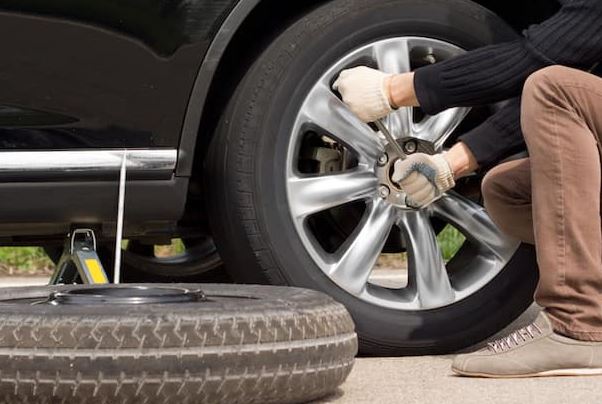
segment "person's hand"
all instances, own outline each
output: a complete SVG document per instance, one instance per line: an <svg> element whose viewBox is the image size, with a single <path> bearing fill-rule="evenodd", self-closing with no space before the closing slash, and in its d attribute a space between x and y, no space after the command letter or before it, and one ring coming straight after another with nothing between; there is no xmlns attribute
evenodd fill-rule
<svg viewBox="0 0 602 404"><path fill-rule="evenodd" d="M388 85L387 79L392 75L364 66L343 70L333 85L333 89L337 90L341 95L343 100L356 115L364 122L373 122L386 116L392 112L393 108L390 103Z"/></svg>
<svg viewBox="0 0 602 404"><path fill-rule="evenodd" d="M422 208L427 206L436 200L444 193L455 186L454 175L450 166L443 154L431 155L419 153L410 156L404 160L398 160L395 164L392 180L400 185L401 189L406 193L406 204L411 207L416 208Z"/></svg>

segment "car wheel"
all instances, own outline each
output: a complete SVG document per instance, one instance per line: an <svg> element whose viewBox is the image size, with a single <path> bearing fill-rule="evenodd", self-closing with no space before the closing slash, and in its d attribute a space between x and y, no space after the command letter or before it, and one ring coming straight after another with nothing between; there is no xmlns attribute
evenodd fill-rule
<svg viewBox="0 0 602 404"><path fill-rule="evenodd" d="M333 0L298 20L272 42L243 79L224 114L209 154L206 173L211 191L209 205L213 231L220 252L231 275L241 282L296 285L324 291L346 305L356 322L363 354L416 354L448 352L475 343L503 328L531 304L537 274L533 250L501 234L478 202L479 176L475 175L427 209L417 211L403 208L403 193L390 179L393 162L391 147L374 127L362 123L347 109L331 86L341 69L364 64L396 74L452 57L469 49L516 38L516 34L496 15L467 0ZM464 108L451 109L436 116L427 116L418 109L402 108L389 117L386 123L408 153L419 151L433 154L448 146L474 113ZM444 259L439 245L451 226L465 238L460 248ZM390 266L401 266L406 259L407 270L381 271L383 252L397 257Z"/></svg>
<svg viewBox="0 0 602 404"><path fill-rule="evenodd" d="M59 286L27 288L3 288L0 292L0 314L2 318L0 398L1 403L36 403L49 402L89 403L290 403L305 402L333 392L347 377L353 366L357 343L353 322L344 307L323 294L308 290L277 287L185 284L179 285Z"/></svg>

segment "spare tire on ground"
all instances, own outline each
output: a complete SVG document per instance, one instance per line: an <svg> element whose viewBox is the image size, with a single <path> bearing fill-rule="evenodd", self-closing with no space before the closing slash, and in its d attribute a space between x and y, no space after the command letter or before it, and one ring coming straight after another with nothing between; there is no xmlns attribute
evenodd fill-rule
<svg viewBox="0 0 602 404"><path fill-rule="evenodd" d="M187 284L181 285L60 286L0 289L0 402L5 403L246 403L282 403L301 402L321 397L333 392L346 378L352 369L357 348L353 322L344 307L321 293L303 289L257 286Z"/></svg>

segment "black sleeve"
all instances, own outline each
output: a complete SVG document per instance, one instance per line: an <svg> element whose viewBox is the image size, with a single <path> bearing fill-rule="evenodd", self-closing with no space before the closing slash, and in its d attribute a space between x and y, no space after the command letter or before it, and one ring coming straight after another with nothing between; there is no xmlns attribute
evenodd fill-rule
<svg viewBox="0 0 602 404"><path fill-rule="evenodd" d="M423 110L427 113L433 115L452 107L482 105L519 96L526 78L535 71L552 64L559 64L577 68L588 69L602 59L602 0L567 0L559 12L541 24L530 27L524 34L524 38L513 42L485 47L445 61L419 69L415 73L415 87L417 96Z"/></svg>
<svg viewBox="0 0 602 404"><path fill-rule="evenodd" d="M503 107L480 126L461 136L459 140L466 144L470 148L481 168L487 168L508 157L525 149L526 147L521 129L520 118L521 110L519 98L515 98L506 103Z"/></svg>

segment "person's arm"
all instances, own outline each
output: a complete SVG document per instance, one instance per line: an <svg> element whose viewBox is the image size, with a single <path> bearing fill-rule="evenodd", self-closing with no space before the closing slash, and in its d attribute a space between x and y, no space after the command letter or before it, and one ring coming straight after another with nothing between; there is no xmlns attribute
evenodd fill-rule
<svg viewBox="0 0 602 404"><path fill-rule="evenodd" d="M528 51L524 40L518 40L513 42L490 46L475 50L452 59L418 69L414 74L413 88L406 87L403 91L407 93L414 92L422 109L429 115L435 115L450 107L485 105L519 96L525 81L530 74L550 64L535 56L532 52Z"/></svg>
<svg viewBox="0 0 602 404"><path fill-rule="evenodd" d="M426 113L433 115L452 107L481 105L495 102L519 96L527 76L546 66L556 64L585 69L589 69L602 58L602 0L572 0L565 3L559 12L541 24L532 26L525 32L525 38L513 42L490 46L471 51L454 58L418 69L413 77L414 88L405 87L402 91L416 94L417 101Z"/></svg>
<svg viewBox="0 0 602 404"><path fill-rule="evenodd" d="M526 31L524 38L511 42L484 47L444 61L418 69L414 72L391 75L363 67L345 70L337 82L341 88L341 95L355 113L366 118L382 117L391 111L391 107L420 106L427 114L434 115L445 109L453 107L483 105L519 96L526 78L534 72L546 66L556 64L585 69L589 69L602 58L602 0L572 0L565 3L558 13L541 24L532 26Z"/></svg>

